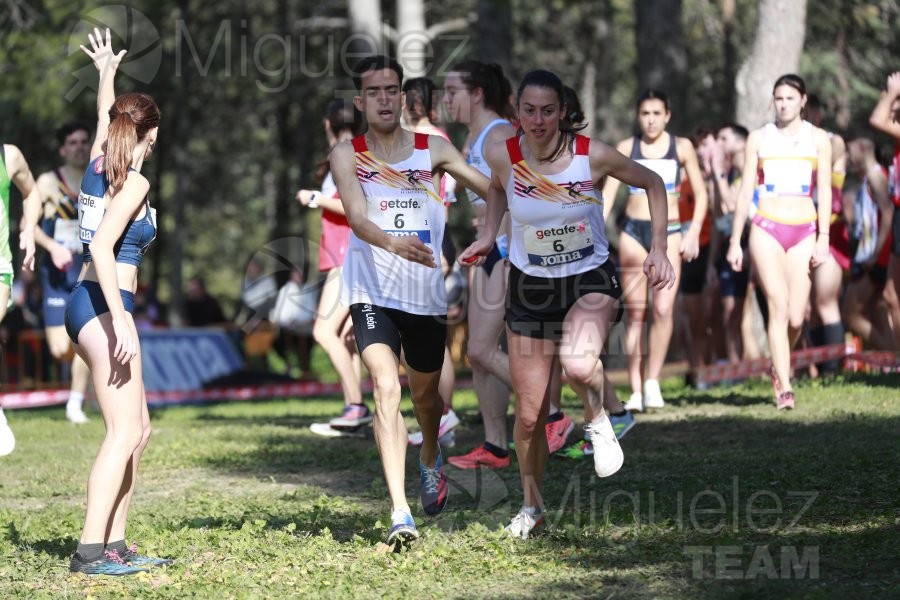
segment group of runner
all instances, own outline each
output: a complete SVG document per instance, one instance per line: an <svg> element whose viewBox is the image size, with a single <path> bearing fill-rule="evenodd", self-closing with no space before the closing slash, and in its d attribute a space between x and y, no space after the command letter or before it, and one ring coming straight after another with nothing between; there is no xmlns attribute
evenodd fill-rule
<svg viewBox="0 0 900 600"><path fill-rule="evenodd" d="M720 200L712 213L734 213L725 258L734 273L744 271L744 226L755 204L747 247L766 299L777 408L794 408L788 356L802 324L815 270L828 261L832 221L832 137L802 118L808 98L801 78L785 74L773 87L776 120L748 135L737 194L721 199L714 189L725 178L717 161L710 174L691 143L665 131L671 113L665 94L648 90L636 103L641 134L612 146L585 136L577 99L556 75L543 69L526 73L514 93L499 67L469 60L455 65L445 80L442 100L451 117L469 129L463 153L433 126L436 85L426 80L404 80L402 67L392 58L370 55L355 66L353 103L333 102L323 122L332 147L319 190L298 192L301 204L324 209L320 270L327 273L315 334L340 372L347 407L328 427L337 431L372 421L391 503L390 546L419 537L405 491L405 461L410 441L418 445L420 503L426 515L437 515L447 504L449 489L441 443L458 419L452 409L452 368L448 373L446 280L456 253L446 241L447 201L465 188L475 209L475 240L454 261L470 270L469 353L485 428L485 444L448 462L460 468L509 466L505 419L510 393L516 394L514 437L524 503L505 529L523 540L543 521L542 485L548 453L562 444L574 425L559 409L561 372L582 402L586 434L599 478L616 474L625 459L618 440L634 423L628 408L663 407L658 378L672 332L676 288L683 266L699 256L710 197ZM114 95L114 76L125 52L114 53L108 32L93 31L85 51L100 72L97 133L88 153L83 128L71 131L61 138L66 166L35 183L19 151L3 145L0 193L15 181L26 199L21 242L27 268L33 260L35 241L46 249L56 271L69 269L80 249L81 266L59 323L48 318L48 327L61 327L92 379L107 431L89 478L85 524L69 569L88 574L128 575L171 561L142 555L124 537L139 460L151 436L138 338L131 314L141 259L157 232L141 168L156 144L161 114L147 94ZM631 399L623 408L606 377L602 360L608 333L627 311ZM621 271L611 261L606 222L619 181L629 186L620 252ZM893 74L872 122L900 138L900 74ZM870 176L867 192L882 188L865 143L850 143L849 158ZM409 435L400 412L402 364L405 369L420 433ZM374 412L363 404L355 355L364 363L374 385ZM692 187L692 218L677 218L682 180ZM654 320L647 349L643 344L647 297L652 292ZM9 293L11 262L8 251L1 272L0 294ZM46 191L44 217L55 225L37 234L42 190ZM77 389L66 415L77 422L81 404ZM886 244L882 219L874 245L877 255ZM75 228L72 184L80 178ZM355 351L345 342L352 327Z"/></svg>

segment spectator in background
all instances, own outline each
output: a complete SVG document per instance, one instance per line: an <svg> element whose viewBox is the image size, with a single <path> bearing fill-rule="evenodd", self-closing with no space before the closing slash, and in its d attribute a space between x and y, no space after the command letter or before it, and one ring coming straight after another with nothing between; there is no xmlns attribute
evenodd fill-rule
<svg viewBox="0 0 900 600"><path fill-rule="evenodd" d="M189 279L187 283L185 306L185 312L186 324L191 327L202 327L224 323L227 321L219 302L209 294L204 281L201 277L197 276Z"/></svg>
<svg viewBox="0 0 900 600"><path fill-rule="evenodd" d="M274 274L264 275L264 266L260 260L255 257L248 262L245 274L238 311L234 320L237 324L242 325L249 321L256 321L267 318L275 304L278 288Z"/></svg>
<svg viewBox="0 0 900 600"><path fill-rule="evenodd" d="M276 342L276 350L285 358L286 368L290 372L290 346L295 346L300 369L304 377L310 372L310 351L312 343L312 333L317 311L319 291L318 287L307 283L301 269L293 268L290 273L290 278L279 291L274 306L269 315L269 320L279 328L279 336Z"/></svg>

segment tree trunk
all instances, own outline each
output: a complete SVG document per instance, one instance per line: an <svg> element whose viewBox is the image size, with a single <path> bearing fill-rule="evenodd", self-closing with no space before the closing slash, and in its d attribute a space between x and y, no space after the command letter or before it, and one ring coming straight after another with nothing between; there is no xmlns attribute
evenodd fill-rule
<svg viewBox="0 0 900 600"><path fill-rule="evenodd" d="M168 316L169 326L178 327L184 322L183 281L183 270L184 250L188 227L185 218L185 207L188 195L188 138L191 122L189 115L189 103L185 101L175 103L175 128L173 144L174 168L175 166L174 221L175 225L171 240L170 302ZM192 69L188 68L188 52L181 54L181 76L177 78L176 88L181 98L190 98L191 80ZM191 23L189 6L191 0L179 0L180 17L187 26Z"/></svg>
<svg viewBox="0 0 900 600"><path fill-rule="evenodd" d="M847 39L847 30L845 26L840 26L835 39L837 58L835 76L837 87L835 100L836 104L833 114L838 129L845 130L849 125L851 120L850 95L850 88L849 79L850 75L849 56L849 51Z"/></svg>
<svg viewBox="0 0 900 600"><path fill-rule="evenodd" d="M687 59L682 22L682 0L642 0L635 3L638 80L640 91L652 88L663 91L669 96L672 113L671 127L677 132L680 128L686 107L685 77L687 66Z"/></svg>
<svg viewBox="0 0 900 600"><path fill-rule="evenodd" d="M426 29L424 0L403 0L397 3L397 27L396 52L397 58L404 71L404 75L409 78L426 76L427 72L425 52L430 42Z"/></svg>
<svg viewBox="0 0 900 600"><path fill-rule="evenodd" d="M512 0L477 0L477 19L475 24L476 53L479 61L499 64L507 76L512 78L512 59L511 55L513 43L512 36Z"/></svg>
<svg viewBox="0 0 900 600"><path fill-rule="evenodd" d="M796 72L804 45L807 1L803 0L759 0L759 17L755 40L750 54L739 70L735 83L737 96L736 117L738 122L750 129L758 128L771 119L771 97L774 83L781 75Z"/></svg>
<svg viewBox="0 0 900 600"><path fill-rule="evenodd" d="M614 48L612 23L613 11L611 0L605 0L592 4L585 22L584 37L589 41L585 50L585 62L582 81L580 83L579 96L588 126L584 131L585 135L611 140L609 128L614 121L610 103L610 91L613 86L613 53L608 50Z"/></svg>
<svg viewBox="0 0 900 600"><path fill-rule="evenodd" d="M734 114L735 106L735 89L730 83L736 81L737 65L737 50L734 39L735 27L735 0L721 0L721 10L723 30L723 45L724 65L723 70L724 80L730 84L723 87L723 99L727 114Z"/></svg>
<svg viewBox="0 0 900 600"><path fill-rule="evenodd" d="M348 64L351 68L356 61L369 54L384 52L382 25L382 15L379 0L348 0L348 12L351 23L352 36L349 48L351 59Z"/></svg>

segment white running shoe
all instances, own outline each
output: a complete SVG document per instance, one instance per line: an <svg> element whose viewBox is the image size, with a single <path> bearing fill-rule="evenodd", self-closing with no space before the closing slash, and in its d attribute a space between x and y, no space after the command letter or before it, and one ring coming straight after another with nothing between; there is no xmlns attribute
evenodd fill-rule
<svg viewBox="0 0 900 600"><path fill-rule="evenodd" d="M503 529L512 536L523 540L527 540L531 532L542 523L544 519L543 514L537 507L527 506L523 506L517 514L513 518L510 524Z"/></svg>
<svg viewBox="0 0 900 600"><path fill-rule="evenodd" d="M644 408L660 409L665 407L665 403L661 393L659 384L657 380L649 379L644 382L644 392L643 396L644 400Z"/></svg>
<svg viewBox="0 0 900 600"><path fill-rule="evenodd" d="M457 415L451 408L446 414L442 415L440 422L438 436L439 434L439 444L446 447L453 447L455 444L455 435L452 435L452 429L457 426L460 422ZM408 433L408 440L410 445L419 446L423 443L423 436L421 432Z"/></svg>
<svg viewBox="0 0 900 600"><path fill-rule="evenodd" d="M605 413L592 423L585 425L584 429L588 434L593 447L593 455L596 473L600 478L612 476L620 469L624 461L624 456L609 419Z"/></svg>
<svg viewBox="0 0 900 600"><path fill-rule="evenodd" d="M75 424L86 424L89 420L81 408L66 408L66 419Z"/></svg>
<svg viewBox="0 0 900 600"><path fill-rule="evenodd" d="M13 432L5 421L0 424L0 457L10 454L15 448L16 441Z"/></svg>
<svg viewBox="0 0 900 600"><path fill-rule="evenodd" d="M624 406L625 410L633 412L643 412L644 406L642 393L638 392L634 392L630 397L628 401Z"/></svg>

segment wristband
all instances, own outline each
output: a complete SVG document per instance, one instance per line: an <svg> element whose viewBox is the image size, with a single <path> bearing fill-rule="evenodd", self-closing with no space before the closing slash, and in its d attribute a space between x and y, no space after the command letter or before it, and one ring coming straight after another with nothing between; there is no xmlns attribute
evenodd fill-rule
<svg viewBox="0 0 900 600"><path fill-rule="evenodd" d="M317 201L319 194L318 192L312 192L310 202L308 203L308 207L315 208L319 207L318 206Z"/></svg>

